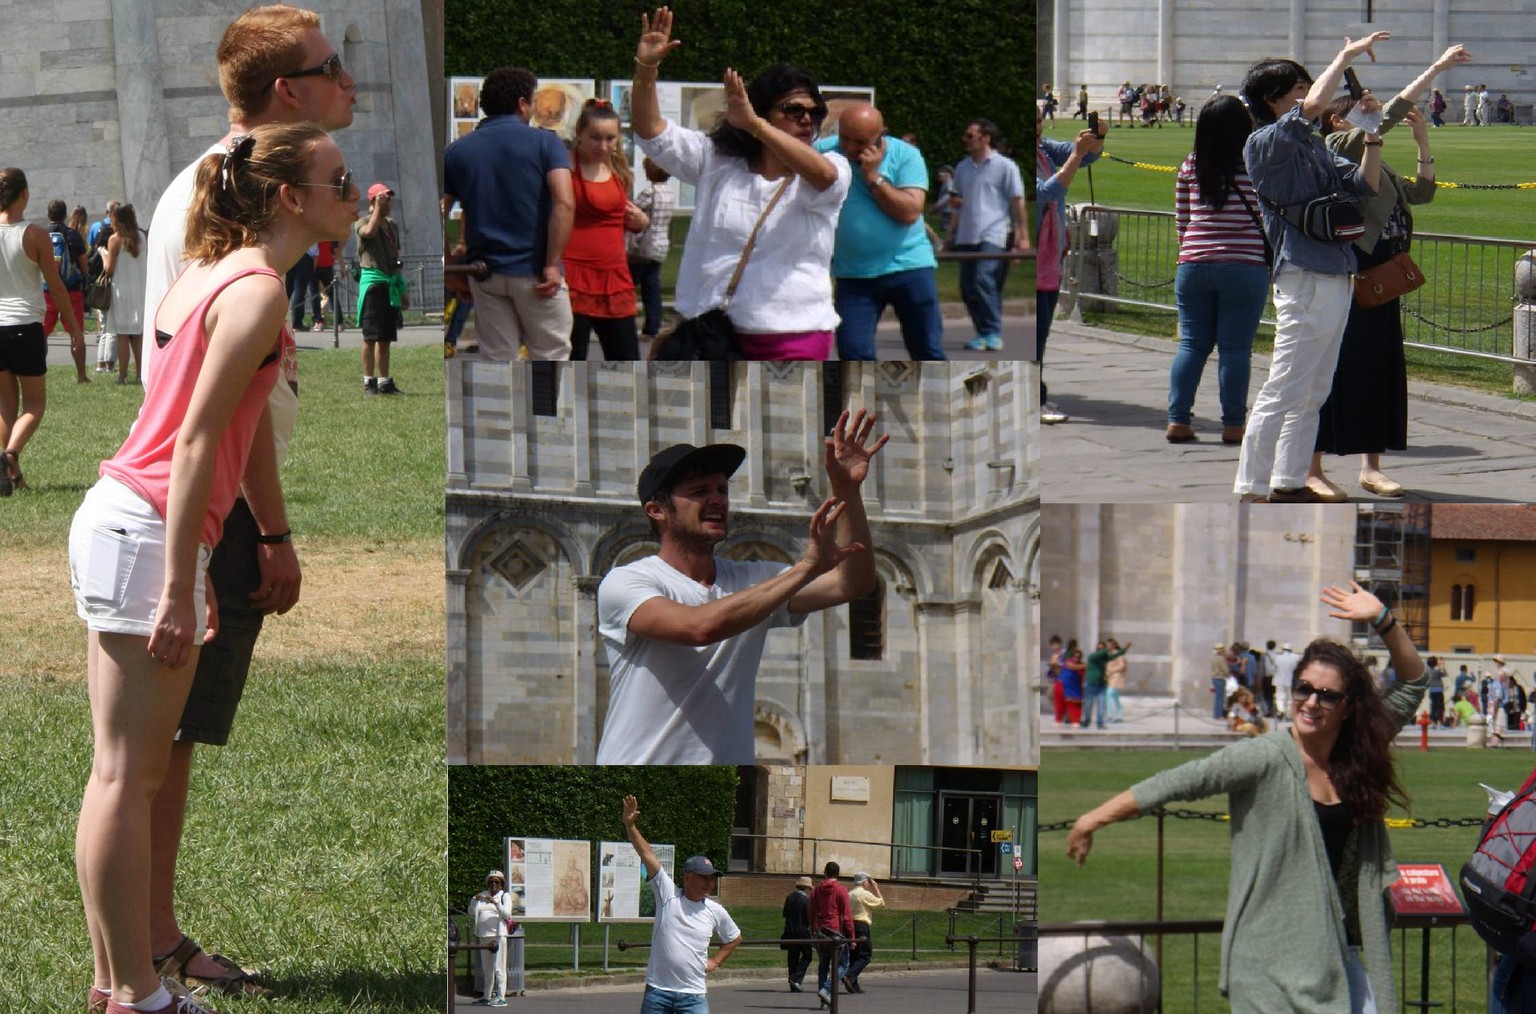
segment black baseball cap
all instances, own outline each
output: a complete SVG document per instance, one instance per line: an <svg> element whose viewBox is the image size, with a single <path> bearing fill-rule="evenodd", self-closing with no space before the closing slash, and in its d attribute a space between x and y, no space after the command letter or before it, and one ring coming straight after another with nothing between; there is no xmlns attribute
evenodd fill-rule
<svg viewBox="0 0 1536 1014"><path fill-rule="evenodd" d="M637 486L637 493L641 505L651 501L659 490L669 487L676 476L693 473L698 474L722 473L729 478L739 467L746 457L745 448L732 444L718 444L699 447L689 444L678 444L667 448L654 455L641 474Z"/></svg>

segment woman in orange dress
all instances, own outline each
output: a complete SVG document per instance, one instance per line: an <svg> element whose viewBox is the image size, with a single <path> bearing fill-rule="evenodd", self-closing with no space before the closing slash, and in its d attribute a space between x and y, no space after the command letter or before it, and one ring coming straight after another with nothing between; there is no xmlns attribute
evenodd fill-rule
<svg viewBox="0 0 1536 1014"><path fill-rule="evenodd" d="M586 360L591 334L596 332L606 361L639 360L635 289L627 264L624 232L644 230L649 221L628 198L633 175L619 145L619 118L609 102L590 98L584 105L575 127L574 160L575 219L563 257L573 314L571 360Z"/></svg>

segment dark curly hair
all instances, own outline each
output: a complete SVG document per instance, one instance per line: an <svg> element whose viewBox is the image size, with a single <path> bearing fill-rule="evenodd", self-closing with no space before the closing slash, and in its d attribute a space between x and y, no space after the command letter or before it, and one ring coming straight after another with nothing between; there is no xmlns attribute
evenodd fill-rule
<svg viewBox="0 0 1536 1014"><path fill-rule="evenodd" d="M810 95L818 112L813 114L817 128L827 115L827 106L815 77L808 72L787 64L780 64L757 75L746 87L750 105L759 116L768 119L772 105L780 98L795 91L805 91ZM763 150L762 143L746 132L730 125L722 115L709 134L717 153L730 156L738 156L750 160L759 156Z"/></svg>
<svg viewBox="0 0 1536 1014"><path fill-rule="evenodd" d="M1401 726L1388 710L1365 663L1348 647L1323 637L1309 643L1295 669L1296 679L1303 679L1309 667L1315 664L1334 666L1342 675L1348 710L1329 758L1331 784L1348 807L1355 824L1362 825L1384 818L1392 802L1406 809L1409 799L1400 781L1391 745Z"/></svg>
<svg viewBox="0 0 1536 1014"><path fill-rule="evenodd" d="M481 109L488 116L518 114L520 99L531 102L537 87L537 78L532 72L522 68L503 67L489 73L482 84L479 100Z"/></svg>

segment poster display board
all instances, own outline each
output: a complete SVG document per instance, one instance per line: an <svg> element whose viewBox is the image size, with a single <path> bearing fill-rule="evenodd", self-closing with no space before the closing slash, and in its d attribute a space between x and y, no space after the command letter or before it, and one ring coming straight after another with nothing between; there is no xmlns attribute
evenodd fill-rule
<svg viewBox="0 0 1536 1014"><path fill-rule="evenodd" d="M552 130L568 143L573 137L575 124L584 100L598 96L597 83L591 79L541 78L533 97L531 125ZM449 100L448 143L471 132L480 120L479 93L484 77L450 77L448 90Z"/></svg>
<svg viewBox="0 0 1536 1014"><path fill-rule="evenodd" d="M591 882L591 842L581 841L508 837L506 841L506 869L509 892L512 896L512 919L521 922L590 922L593 892Z"/></svg>
<svg viewBox="0 0 1536 1014"><path fill-rule="evenodd" d="M652 887L637 853L628 842L599 842L599 850L597 922L654 922L656 907ZM652 849L668 877L674 879L675 845L652 844Z"/></svg>

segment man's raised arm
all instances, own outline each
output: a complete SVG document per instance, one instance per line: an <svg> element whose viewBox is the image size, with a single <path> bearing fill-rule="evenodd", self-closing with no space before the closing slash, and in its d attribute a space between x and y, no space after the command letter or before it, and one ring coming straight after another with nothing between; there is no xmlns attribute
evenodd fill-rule
<svg viewBox="0 0 1536 1014"><path fill-rule="evenodd" d="M629 841L637 853L649 877L654 877L662 868L655 854L636 826L639 811L637 799L632 795L628 795L623 798L622 821Z"/></svg>
<svg viewBox="0 0 1536 1014"><path fill-rule="evenodd" d="M833 496L847 505L838 520L836 539L844 546L860 546L862 551L846 555L837 566L808 584L790 599L790 612L806 613L839 605L868 594L875 587L876 573L871 534L861 495L862 482L867 478L870 461L890 438L883 434L872 446L867 443L875 422L875 415L861 408L850 420L847 409L841 413L830 438L825 441L825 465Z"/></svg>

